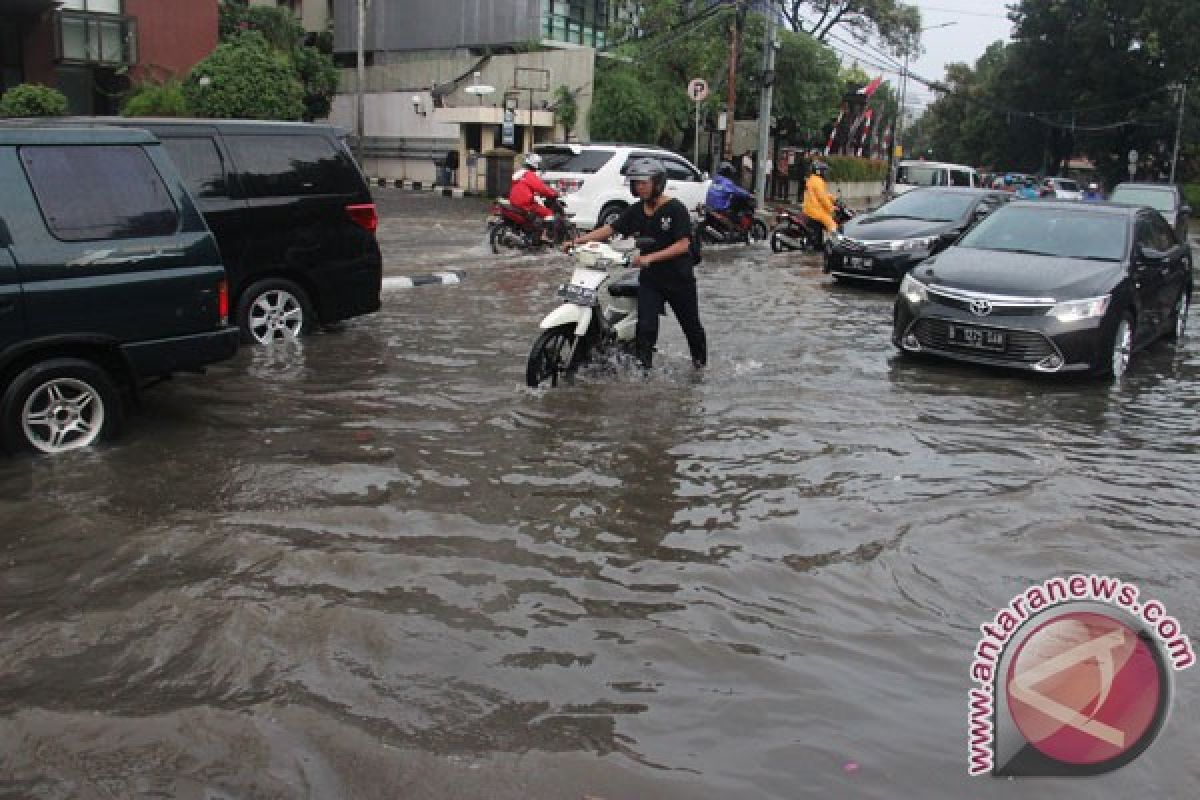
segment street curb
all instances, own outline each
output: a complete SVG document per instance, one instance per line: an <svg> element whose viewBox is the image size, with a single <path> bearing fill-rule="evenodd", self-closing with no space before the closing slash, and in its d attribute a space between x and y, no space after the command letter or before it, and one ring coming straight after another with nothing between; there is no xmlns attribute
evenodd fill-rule
<svg viewBox="0 0 1200 800"><path fill-rule="evenodd" d="M412 181L396 179L370 178L369 182L372 187L401 189L408 191L422 191L457 199L468 197L480 197L485 196L483 192L453 187L446 187L426 184L420 181Z"/></svg>
<svg viewBox="0 0 1200 800"><path fill-rule="evenodd" d="M420 275L394 276L384 277L382 283L382 290L405 289L428 285L456 285L462 283L465 277L465 272L459 271L449 271Z"/></svg>

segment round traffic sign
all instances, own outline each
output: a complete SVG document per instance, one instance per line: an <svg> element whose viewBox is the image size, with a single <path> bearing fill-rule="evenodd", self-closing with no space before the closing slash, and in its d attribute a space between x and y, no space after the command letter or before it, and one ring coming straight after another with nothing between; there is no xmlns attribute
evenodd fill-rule
<svg viewBox="0 0 1200 800"><path fill-rule="evenodd" d="M701 102L707 98L709 90L708 84L705 80L697 78L690 81L688 85L688 93L693 102L697 103Z"/></svg>

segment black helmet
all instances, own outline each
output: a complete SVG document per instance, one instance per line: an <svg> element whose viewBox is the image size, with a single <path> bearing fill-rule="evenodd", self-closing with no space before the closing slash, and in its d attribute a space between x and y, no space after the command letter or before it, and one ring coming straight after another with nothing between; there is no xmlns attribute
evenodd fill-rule
<svg viewBox="0 0 1200 800"><path fill-rule="evenodd" d="M829 166L824 162L819 160L813 163L812 168L813 173L820 175L828 174Z"/></svg>
<svg viewBox="0 0 1200 800"><path fill-rule="evenodd" d="M627 177L630 184L630 190L634 197L639 197L633 182L641 180L650 180L652 187L651 199L656 199L661 195L665 188L667 177L665 166L659 159L647 158L640 158L632 162L627 172Z"/></svg>
<svg viewBox="0 0 1200 800"><path fill-rule="evenodd" d="M731 180L734 179L737 173L736 169L732 163L728 161L723 161L719 166L717 172L718 175L725 177Z"/></svg>

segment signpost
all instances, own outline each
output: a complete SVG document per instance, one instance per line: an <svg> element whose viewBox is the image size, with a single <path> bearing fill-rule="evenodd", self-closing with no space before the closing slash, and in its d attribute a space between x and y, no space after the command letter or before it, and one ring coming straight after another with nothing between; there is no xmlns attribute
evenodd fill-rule
<svg viewBox="0 0 1200 800"><path fill-rule="evenodd" d="M694 103L695 115L694 164L699 167L700 105L708 96L709 90L707 82L702 79L698 78L690 81L688 85L688 93Z"/></svg>
<svg viewBox="0 0 1200 800"><path fill-rule="evenodd" d="M505 109L504 114L504 120L502 126L502 145L506 147L513 147L515 144L515 135L514 112L510 109Z"/></svg>

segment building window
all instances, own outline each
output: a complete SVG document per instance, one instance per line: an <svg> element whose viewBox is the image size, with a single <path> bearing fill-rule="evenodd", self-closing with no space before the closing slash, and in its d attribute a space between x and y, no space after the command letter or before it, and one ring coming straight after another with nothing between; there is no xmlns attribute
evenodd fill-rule
<svg viewBox="0 0 1200 800"><path fill-rule="evenodd" d="M63 0L61 6L62 10L69 10L86 12L118 15L122 13L122 0Z"/></svg>
<svg viewBox="0 0 1200 800"><path fill-rule="evenodd" d="M609 23L609 0L542 0L542 31L544 38L603 49L606 44L606 33Z"/></svg>
<svg viewBox="0 0 1200 800"><path fill-rule="evenodd" d="M61 63L117 66L134 64L137 60L137 28L135 19L107 12L63 10L56 17L56 58ZM97 4L97 0L73 0L77 3Z"/></svg>

